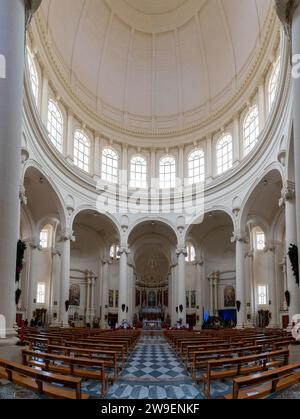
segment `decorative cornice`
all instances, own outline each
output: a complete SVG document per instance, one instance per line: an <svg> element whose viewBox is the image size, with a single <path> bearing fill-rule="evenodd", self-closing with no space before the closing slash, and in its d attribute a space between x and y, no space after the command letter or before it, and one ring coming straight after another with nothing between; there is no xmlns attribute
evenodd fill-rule
<svg viewBox="0 0 300 419"><path fill-rule="evenodd" d="M177 256L184 255L186 257L188 255L186 247L180 247L176 249L176 252Z"/></svg>
<svg viewBox="0 0 300 419"><path fill-rule="evenodd" d="M64 229L61 233L60 241L63 242L70 241L74 242L75 240L75 236L73 234L73 230L71 229Z"/></svg>
<svg viewBox="0 0 300 419"><path fill-rule="evenodd" d="M248 242L247 238L245 234L240 232L233 232L233 234L231 238L231 243L235 243L239 242L245 244Z"/></svg>
<svg viewBox="0 0 300 419"><path fill-rule="evenodd" d="M130 253L130 249L127 247L120 247L118 250L118 256L121 256L123 254L129 255Z"/></svg>

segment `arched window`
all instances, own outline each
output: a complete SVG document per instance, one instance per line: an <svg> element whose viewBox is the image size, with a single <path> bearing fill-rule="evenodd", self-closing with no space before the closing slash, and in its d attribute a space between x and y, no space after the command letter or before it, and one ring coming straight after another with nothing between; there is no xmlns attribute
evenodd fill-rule
<svg viewBox="0 0 300 419"><path fill-rule="evenodd" d="M199 149L198 150L194 150L190 155L188 159L188 171L189 183L191 184L195 184L206 181L205 180L205 155L203 150Z"/></svg>
<svg viewBox="0 0 300 419"><path fill-rule="evenodd" d="M276 96L278 85L280 73L280 57L279 57L276 62L273 69L269 82L268 90L268 94L269 110L270 112L272 107Z"/></svg>
<svg viewBox="0 0 300 419"><path fill-rule="evenodd" d="M140 156L136 156L131 159L130 170L130 186L136 188L146 188L147 186L147 163L145 159Z"/></svg>
<svg viewBox="0 0 300 419"><path fill-rule="evenodd" d="M63 120L62 115L57 105L51 100L49 100L48 107L48 122L47 126L49 134L49 137L54 146L61 152L62 152L63 142Z"/></svg>
<svg viewBox="0 0 300 419"><path fill-rule="evenodd" d="M248 155L255 146L257 144L259 133L259 114L258 107L255 105L248 113L244 121L243 129L244 149L244 156Z"/></svg>
<svg viewBox="0 0 300 419"><path fill-rule="evenodd" d="M112 244L110 248L110 256L112 260L116 260L120 258L120 257L118 253L120 248L120 246L116 244Z"/></svg>
<svg viewBox="0 0 300 419"><path fill-rule="evenodd" d="M52 233L53 229L51 225L47 224L49 225L44 226L40 232L39 243L41 249L49 249L52 245Z"/></svg>
<svg viewBox="0 0 300 419"><path fill-rule="evenodd" d="M109 182L113 183L117 183L118 181L118 164L119 158L116 152L113 150L109 148L105 148L102 152L102 179Z"/></svg>
<svg viewBox="0 0 300 419"><path fill-rule="evenodd" d="M217 160L217 174L221 174L228 170L232 167L233 163L233 144L232 137L230 134L226 134L218 140L216 148Z"/></svg>
<svg viewBox="0 0 300 419"><path fill-rule="evenodd" d="M162 158L161 157L160 164L160 187L161 189L174 188L176 187L176 162L174 157L172 156L166 156Z"/></svg>
<svg viewBox="0 0 300 419"><path fill-rule="evenodd" d="M37 71L32 54L28 48L27 49L27 59L29 74L30 75L31 87L32 92L35 99L36 105L38 102L39 82Z"/></svg>
<svg viewBox="0 0 300 419"><path fill-rule="evenodd" d="M186 259L185 257L186 262L194 262L196 258L196 254L194 246L193 247L192 243L187 243L186 247L187 249L187 254Z"/></svg>
<svg viewBox="0 0 300 419"><path fill-rule="evenodd" d="M74 164L81 169L87 172L89 171L90 149L90 142L86 135L81 131L80 130L76 130L74 136Z"/></svg>
<svg viewBox="0 0 300 419"><path fill-rule="evenodd" d="M259 227L255 227L253 231L254 237L254 246L256 251L261 251L265 249L266 245L266 239L264 231Z"/></svg>

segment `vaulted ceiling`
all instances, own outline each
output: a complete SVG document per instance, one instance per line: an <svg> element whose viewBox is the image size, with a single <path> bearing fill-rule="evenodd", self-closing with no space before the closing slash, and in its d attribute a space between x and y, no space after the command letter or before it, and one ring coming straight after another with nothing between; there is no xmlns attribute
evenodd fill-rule
<svg viewBox="0 0 300 419"><path fill-rule="evenodd" d="M43 0L37 19L45 25L45 40L65 81L85 103L106 118L127 127L161 129L173 125L178 128L188 126L223 106L233 97L246 80L262 44L273 6L271 0Z"/></svg>

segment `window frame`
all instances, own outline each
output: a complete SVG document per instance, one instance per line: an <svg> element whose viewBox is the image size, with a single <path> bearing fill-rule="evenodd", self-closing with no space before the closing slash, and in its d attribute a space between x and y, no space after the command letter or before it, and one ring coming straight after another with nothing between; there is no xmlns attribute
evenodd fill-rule
<svg viewBox="0 0 300 419"><path fill-rule="evenodd" d="M135 155L131 157L130 162L130 177L129 186L132 188L142 189L146 189L148 186L148 182L147 178L148 172L148 166L147 161L145 157L140 155ZM136 159L140 159L144 161L144 165L139 165L133 161ZM139 166L141 169L139 172L135 169ZM141 180L139 183L139 175Z"/></svg>
<svg viewBox="0 0 300 419"><path fill-rule="evenodd" d="M48 101L47 128L48 132L48 136L51 142L56 149L61 153L63 152L64 134L64 121L62 113L58 104L54 100L50 98ZM50 109L50 105L54 108L56 115ZM54 137L54 133L56 134ZM50 118L51 115L51 120Z"/></svg>
<svg viewBox="0 0 300 419"><path fill-rule="evenodd" d="M257 145L260 133L259 109L256 104L250 108L245 117L243 123L243 151L244 157L248 156L255 147Z"/></svg>
<svg viewBox="0 0 300 419"><path fill-rule="evenodd" d="M192 185L205 182L206 169L205 154L204 150L200 148L198 148L191 151L188 157L187 162L188 174L189 184ZM194 165L196 161L200 161L198 165ZM197 152L199 156L196 156ZM195 155L193 159L192 156Z"/></svg>
<svg viewBox="0 0 300 419"><path fill-rule="evenodd" d="M41 305L45 305L46 303L46 283L44 282L39 282L37 283L36 296L36 304ZM39 287L42 286L43 288L44 293L39 293ZM43 295L43 301L39 301L40 294L41 295Z"/></svg>
<svg viewBox="0 0 300 419"><path fill-rule="evenodd" d="M39 96L39 90L40 84L38 72L37 67L35 63L34 57L32 53L29 48L28 46L26 49L26 56L28 71L30 79L31 85L31 91L33 96L35 100L36 105L38 106Z"/></svg>
<svg viewBox="0 0 300 419"><path fill-rule="evenodd" d="M281 70L281 57L279 56L275 62L272 69L268 83L268 91L267 89L268 97L268 107L269 113L270 113L272 109L275 102L278 90L279 83Z"/></svg>
<svg viewBox="0 0 300 419"><path fill-rule="evenodd" d="M160 189L171 189L176 188L176 178L177 174L176 165L176 160L175 156L171 155L165 155L160 158L159 163L159 185ZM166 164L162 164L163 161L168 159L173 162L170 164L164 163ZM164 170L168 167L171 169L168 171ZM165 178L168 176L169 180Z"/></svg>
<svg viewBox="0 0 300 419"><path fill-rule="evenodd" d="M217 140L215 149L216 151L216 171L218 176L223 174L232 169L233 165L233 138L231 133L225 133ZM223 151L222 155L218 154L223 150L225 150L226 147L227 150L225 154ZM226 140L226 144L225 144L220 147L220 145L223 141L224 144ZM220 163L221 160L221 165Z"/></svg>
<svg viewBox="0 0 300 419"><path fill-rule="evenodd" d="M119 179L119 155L113 148L109 147L104 147L101 154L102 158L101 169L101 176L102 180L113 184L117 184ZM105 152L111 152L111 155L116 157L115 158L111 157L110 160L115 163L111 165L108 164L108 155L104 155Z"/></svg>
<svg viewBox="0 0 300 419"><path fill-rule="evenodd" d="M257 290L257 305L260 307L269 305L268 304L268 286L265 284L257 284L256 288ZM260 288L264 288L265 290L265 295L264 293L265 299L265 303L261 303L260 300L261 297Z"/></svg>
<svg viewBox="0 0 300 419"><path fill-rule="evenodd" d="M90 169L91 149L91 142L87 134L83 131L77 128L74 133L73 140L73 162L75 166L84 172L89 173ZM79 134L79 138L75 137Z"/></svg>

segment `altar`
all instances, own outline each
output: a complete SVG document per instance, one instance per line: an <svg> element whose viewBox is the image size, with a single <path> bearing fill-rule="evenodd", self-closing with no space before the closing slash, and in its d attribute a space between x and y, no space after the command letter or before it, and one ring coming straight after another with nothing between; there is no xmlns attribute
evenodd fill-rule
<svg viewBox="0 0 300 419"><path fill-rule="evenodd" d="M160 330L162 329L161 324L161 320L144 320L143 323L143 329L146 330Z"/></svg>

